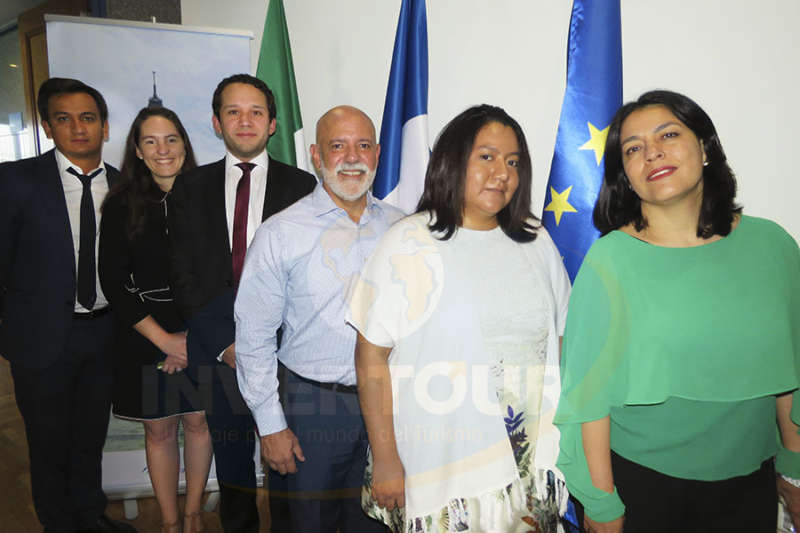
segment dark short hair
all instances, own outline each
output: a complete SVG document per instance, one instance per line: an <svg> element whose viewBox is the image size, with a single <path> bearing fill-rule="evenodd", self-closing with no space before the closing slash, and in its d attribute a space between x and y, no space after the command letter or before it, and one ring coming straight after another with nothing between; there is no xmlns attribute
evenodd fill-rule
<svg viewBox="0 0 800 533"><path fill-rule="evenodd" d="M594 223L602 236L632 222L638 232L647 227L647 221L642 214L640 197L631 189L623 167L621 139L621 131L624 121L634 112L650 106L663 106L691 130L703 145L707 166L702 167L703 196L697 230L697 237L708 238L716 234L724 236L730 233L734 216L743 209L734 202L737 187L735 177L730 167L711 119L699 105L685 95L665 90L655 90L643 94L635 101L627 103L617 111L610 125L605 150L605 169L603 181L593 213Z"/></svg>
<svg viewBox="0 0 800 533"><path fill-rule="evenodd" d="M49 102L52 97L62 94L66 94L85 93L92 97L97 105L102 123L106 122L108 118L108 110L107 105L101 93L94 88L76 79L53 77L43 82L39 90L37 101L37 105L41 120L49 122Z"/></svg>
<svg viewBox="0 0 800 533"><path fill-rule="evenodd" d="M276 107L274 95L265 82L253 76L246 74L235 74L224 79L218 84L214 92L212 100L212 107L213 113L219 120L222 101L222 91L229 85L233 83L241 83L250 85L261 91L265 96L270 119L276 119Z"/></svg>
<svg viewBox="0 0 800 533"><path fill-rule="evenodd" d="M168 108L160 107L146 107L139 111L132 124L126 140L121 170L121 177L107 195L106 201L116 196L123 196L124 200L128 207L125 225L125 233L130 240L144 229L146 217L146 207L148 203L159 201L163 198L164 194L155 183L149 170L143 160L138 157L136 151L140 141L142 124L149 118L156 116L162 117L170 121L175 127L183 141L185 150L185 160L178 174L182 174L197 167L193 149L188 135L176 113Z"/></svg>
<svg viewBox="0 0 800 533"><path fill-rule="evenodd" d="M515 134L519 146L518 187L509 204L497 214L497 220L504 233L517 242L532 242L536 237L536 227L531 224L531 220L538 220L530 210L532 172L530 155L524 133L519 124L500 107L483 104L465 110L446 125L435 143L426 172L424 190L415 212L429 211L434 217L429 227L432 232L440 233L441 240L448 240L463 223L465 180L468 162L478 132L489 123L496 122L511 128Z"/></svg>

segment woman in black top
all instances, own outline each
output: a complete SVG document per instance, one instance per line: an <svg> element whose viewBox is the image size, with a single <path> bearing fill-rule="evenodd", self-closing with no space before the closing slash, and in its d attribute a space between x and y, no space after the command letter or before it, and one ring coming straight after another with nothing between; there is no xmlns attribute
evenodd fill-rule
<svg viewBox="0 0 800 533"><path fill-rule="evenodd" d="M178 174L194 168L196 164L188 136L176 114L165 108L144 108L137 114L127 138L120 183L110 191L104 204L100 230L99 251L99 274L102 287L114 310L119 322L114 369L113 414L120 417L144 422L147 463L154 491L162 513L162 532L179 531L179 514L177 498L179 472L178 421L182 420L185 434L184 453L186 488L184 533L202 530L201 501L209 471L212 451L209 433L196 388L181 371L187 366L186 331L172 298L169 279L166 199Z"/></svg>

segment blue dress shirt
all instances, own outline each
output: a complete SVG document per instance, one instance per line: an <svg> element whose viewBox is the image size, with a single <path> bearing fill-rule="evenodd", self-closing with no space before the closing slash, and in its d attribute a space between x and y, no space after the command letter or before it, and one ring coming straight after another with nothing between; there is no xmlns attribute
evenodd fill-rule
<svg viewBox="0 0 800 533"><path fill-rule="evenodd" d="M358 223L350 219L345 210L335 204L323 186L318 185L312 193L265 221L258 229L247 254L234 308L236 325L235 346L238 383L242 395L252 412L261 436L272 434L288 427L278 398L277 363L278 359L295 374L320 382L354 385L356 381L354 362L356 331L344 321L347 296L353 284L358 280L362 267L387 229L404 215L402 211L367 194L367 205ZM276 330L283 326L282 346L277 350Z"/></svg>

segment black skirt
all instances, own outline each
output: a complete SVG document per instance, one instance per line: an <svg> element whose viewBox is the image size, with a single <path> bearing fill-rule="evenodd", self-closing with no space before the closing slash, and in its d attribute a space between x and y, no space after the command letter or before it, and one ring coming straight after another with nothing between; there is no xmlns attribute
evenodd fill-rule
<svg viewBox="0 0 800 533"><path fill-rule="evenodd" d="M153 420L198 411L203 409L197 385L185 371L168 374L158 369L157 365L165 359L166 355L147 339L131 327L120 324L117 339L114 361L114 387L112 401L112 408L114 415L123 418L139 420ZM171 301L155 303L151 301L149 305L153 316L163 329L171 333L185 330Z"/></svg>

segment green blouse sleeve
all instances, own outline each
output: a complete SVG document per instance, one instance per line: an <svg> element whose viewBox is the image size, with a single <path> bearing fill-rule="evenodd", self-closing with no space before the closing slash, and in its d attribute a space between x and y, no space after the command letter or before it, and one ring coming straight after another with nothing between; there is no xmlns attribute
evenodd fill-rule
<svg viewBox="0 0 800 533"><path fill-rule="evenodd" d="M796 479L800 478L800 453L790 451L783 446L780 431L776 431L776 438L778 445L778 452L776 456L775 470L779 473ZM797 425L800 412L800 391L795 390L793 394L793 402L790 416L793 422Z"/></svg>
<svg viewBox="0 0 800 533"><path fill-rule="evenodd" d="M597 488L592 484L583 448L583 443L581 433L581 425L576 423L564 425L560 427L561 434L559 456L556 464L565 477L569 492L583 504L586 515L598 522L607 522L624 515L625 507L620 498L615 487L613 493L609 493Z"/></svg>
<svg viewBox="0 0 800 533"><path fill-rule="evenodd" d="M603 418L609 415L611 407L624 403L627 375L625 361L629 324L628 307L611 262L603 261L602 254L590 252L577 276L571 296L561 363L562 389L555 421L561 431L559 456L557 464L565 476L569 491L584 505L586 514L596 521L604 522L612 520L624 514L624 506L616 491L608 493L593 486L584 453L581 432L581 423Z"/></svg>
<svg viewBox="0 0 800 533"><path fill-rule="evenodd" d="M779 450L776 456L776 471L792 478L800 478L800 453L793 452L783 447L780 433L778 430L777 439ZM800 251L796 243L790 236L786 235L788 254L789 254L793 272L800 272ZM800 390L794 390L790 418L794 423L800 425ZM800 286L795 275L792 292L793 296L793 309L800 309ZM800 342L795 338L796 350L795 355L795 364L796 372L800 375ZM795 312L793 332L800 332L800 312Z"/></svg>

